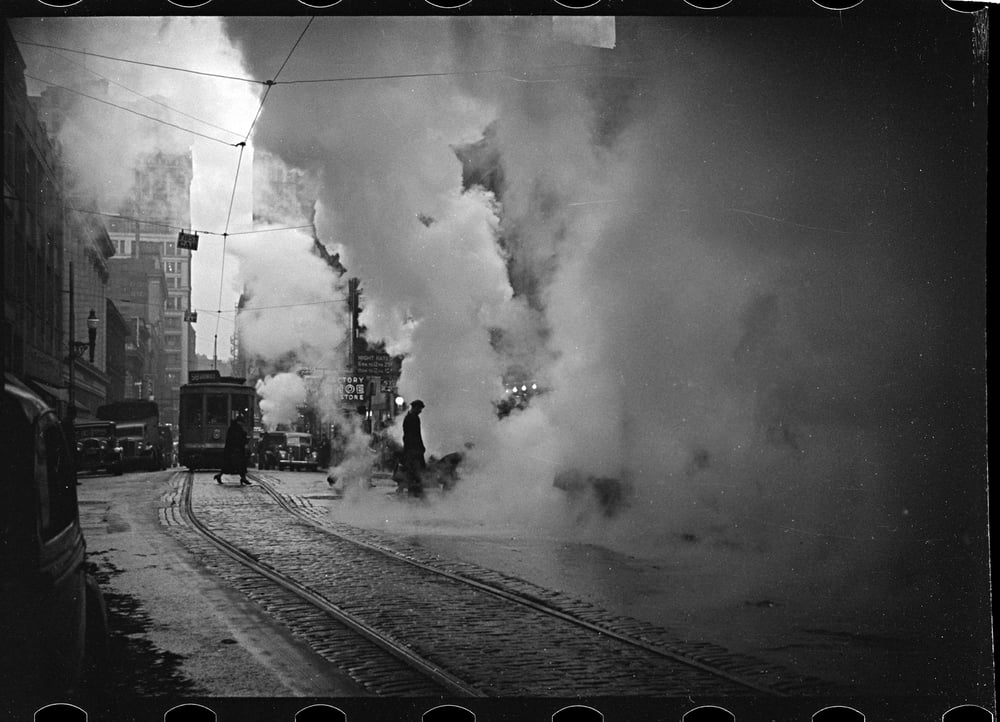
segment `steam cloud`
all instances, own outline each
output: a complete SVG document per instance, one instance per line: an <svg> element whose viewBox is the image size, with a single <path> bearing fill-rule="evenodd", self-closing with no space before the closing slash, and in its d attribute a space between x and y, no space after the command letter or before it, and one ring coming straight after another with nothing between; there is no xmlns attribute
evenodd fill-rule
<svg viewBox="0 0 1000 722"><path fill-rule="evenodd" d="M254 141L322 179L316 226L365 287L363 323L395 353L406 353L400 391L426 400L425 437L430 450L445 454L473 441L472 474L444 514L539 521L565 502L550 486L563 469L624 480L635 490L630 509L602 530L628 545L661 544L680 537L771 553L776 565L834 555L876 559L906 576L903 549L954 524L971 529L973 513L959 512L954 499L976 499L976 473L942 491L941 476L957 465L972 470L975 424L963 410L978 409L979 266L946 243L951 224L968 225L959 209L923 205L924 195L957 179L945 158L915 155L911 145L943 135L967 148L946 116L921 113L915 76L893 77L896 89L885 97L885 71L873 71L857 86L833 82L817 48L837 58L841 71L872 60L850 55L849 34L833 24L757 25L746 35L679 20L640 23L619 19L619 46L609 51L554 40L549 19L489 18L461 21L341 18L314 23L283 72L302 79L483 70L475 74L278 87L258 126ZM258 75L275 71L305 22L236 20L227 26ZM498 422L493 412L505 368L526 368L548 391L527 410ZM457 149L486 137L500 182L465 192ZM867 36L878 59L892 55L874 30L850 28ZM943 503L956 512L946 523L939 516ZM914 117L931 118L929 128L914 127Z"/></svg>

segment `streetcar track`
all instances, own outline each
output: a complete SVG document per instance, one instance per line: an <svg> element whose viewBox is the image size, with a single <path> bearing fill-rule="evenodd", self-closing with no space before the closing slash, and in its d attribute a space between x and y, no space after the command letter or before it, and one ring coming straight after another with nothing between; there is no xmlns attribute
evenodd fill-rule
<svg viewBox="0 0 1000 722"><path fill-rule="evenodd" d="M401 560L420 569L455 580L507 600L555 617L625 643L671 659L768 695L785 696L780 691L752 682L710 665L681 654L585 620L562 611L540 601L433 566L373 543L355 539L348 539L353 543L375 551L388 557ZM290 513L343 539L347 538L323 525L291 503L286 495L279 493L268 481L256 476L257 483L277 501L280 506Z"/></svg>
<svg viewBox="0 0 1000 722"><path fill-rule="evenodd" d="M363 637L401 661L425 675L453 695L464 697L485 697L484 693L468 685L432 663L415 654L404 645L389 638L330 602L320 595L259 561L257 555L229 542L213 532L199 520L193 511L191 496L194 474L187 472L181 491L183 514L196 531L232 558L350 628ZM370 662L364 662L356 668L378 666Z"/></svg>
<svg viewBox="0 0 1000 722"><path fill-rule="evenodd" d="M508 581L523 582L512 586L535 586L499 573L498 583L486 582L421 561L412 555L337 531L335 523L324 523L312 505L276 490L272 484L258 475L253 475L258 487L284 510L324 536L405 564L420 572L525 608L532 612L596 635L598 639L609 640L681 666L703 676L699 684L709 677L738 694L754 693L774 697L821 688L824 684L817 679L796 677L761 662L706 643L679 644L662 634L666 631L642 621L616 617L579 601L566 611L555 606L561 594L537 588L538 594L502 588ZM335 605L319 593L287 577L268 565L260 563L253 553L235 546L210 530L194 514L190 504L193 475L188 474L184 481L183 508L192 525L235 558L288 590L302 589L301 598L317 602L319 607L406 663L415 663L430 676L445 675L443 683L452 694L481 696L496 694L494 685L480 677L478 684L473 672L471 682L463 681L444 671L441 666L410 649L400 640L377 630L389 617L377 611L363 610L369 618L369 623ZM465 668L458 649L455 659L448 653L449 665ZM595 612L596 622L583 618L588 610ZM563 661L565 670L572 675L576 667ZM760 683L747 676L765 680ZM404 628L404 637L412 633Z"/></svg>

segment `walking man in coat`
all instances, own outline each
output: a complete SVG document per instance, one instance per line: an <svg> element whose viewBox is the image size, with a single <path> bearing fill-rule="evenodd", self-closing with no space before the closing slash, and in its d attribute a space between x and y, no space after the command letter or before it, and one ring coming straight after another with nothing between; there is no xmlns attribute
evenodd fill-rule
<svg viewBox="0 0 1000 722"><path fill-rule="evenodd" d="M228 427L223 455L223 463L220 472L214 477L218 484L222 484L222 474L240 474L240 485L251 485L246 476L248 465L246 445L249 433L243 427L244 417L240 416L233 419Z"/></svg>
<svg viewBox="0 0 1000 722"><path fill-rule="evenodd" d="M420 415L425 405L422 400L415 400L410 404L410 408L403 420L403 465L409 478L409 494L416 497L423 496L422 474L427 465L424 458L425 448L422 440Z"/></svg>

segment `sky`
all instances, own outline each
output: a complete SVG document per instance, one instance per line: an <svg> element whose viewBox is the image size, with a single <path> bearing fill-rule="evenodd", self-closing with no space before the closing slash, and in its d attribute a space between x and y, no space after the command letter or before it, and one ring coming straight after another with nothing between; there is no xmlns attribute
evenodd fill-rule
<svg viewBox="0 0 1000 722"><path fill-rule="evenodd" d="M612 48L572 42L547 17L83 19L15 23L19 37L243 78L277 79L255 119L265 85L122 64L100 65L101 72L237 134L209 133L232 143L253 124L252 149L272 153L316 182L315 233L361 282L369 337L406 356L399 393L425 400L424 437L430 454L468 449L467 482L449 502L448 513L549 524L563 509L553 477L612 478L632 489L627 508L611 520L594 509L571 518L609 543L657 544L683 537L759 555L762 575L849 559L890 587L930 578L939 597L980 579L985 531L985 72L972 19L931 3L927 15L881 18L849 13L816 18L617 18ZM325 300L343 298L343 281L309 254L310 233L286 230L227 239L224 269L219 237L207 237L196 259L195 307L230 309L244 287L261 311L246 316L246 342L276 364L264 393L274 409L303 390L277 363L294 352L305 366L341 368L346 318ZM238 148L182 133L176 141L195 148L195 228L247 229L250 207L241 185L230 215ZM113 192L110 147L148 138L101 107L103 129L82 160L101 192ZM547 390L526 409L499 421L494 408L512 367ZM457 149L482 141L497 180L490 188L466 187ZM34 51L22 46L31 68L53 65ZM198 351L211 340L199 321Z"/></svg>

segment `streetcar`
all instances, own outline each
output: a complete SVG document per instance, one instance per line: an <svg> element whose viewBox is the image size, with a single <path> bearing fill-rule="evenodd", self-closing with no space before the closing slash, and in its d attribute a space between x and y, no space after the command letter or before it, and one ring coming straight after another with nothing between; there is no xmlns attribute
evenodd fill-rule
<svg viewBox="0 0 1000 722"><path fill-rule="evenodd" d="M203 468L208 469L222 469L226 431L232 419L242 418L249 439L252 435L255 423L256 392L254 388L246 385L244 378L222 376L215 370L189 371L189 383L180 386L180 408L178 442L178 463L192 470Z"/></svg>

